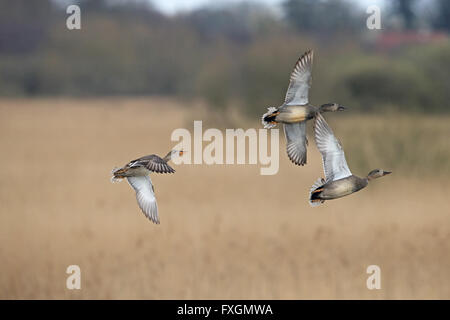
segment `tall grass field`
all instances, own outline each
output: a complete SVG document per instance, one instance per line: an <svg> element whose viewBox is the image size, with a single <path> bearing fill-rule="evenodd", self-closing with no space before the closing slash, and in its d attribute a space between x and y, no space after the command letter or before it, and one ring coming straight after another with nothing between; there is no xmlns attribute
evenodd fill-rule
<svg viewBox="0 0 450 320"><path fill-rule="evenodd" d="M308 124L309 145L307 166L299 167L290 163L285 152L284 137L280 130L280 169L277 175L261 176L259 165L178 165L174 175L152 175L162 224L156 225L145 218L138 208L133 191L127 183L111 184L110 169L147 154L165 155L175 144L169 137L175 128L192 129L193 120L204 120L204 129L220 121L220 115L213 114L198 106L186 106L174 100L160 98L42 99L0 99L0 299L389 299L450 299L450 181L450 117L394 113L363 115L348 110L344 113L325 114L327 120L344 147L350 170L361 177L377 167L394 173L374 182L358 193L311 208L307 202L309 187L323 174L320 157L311 134L312 122ZM68 265L79 265L81 269L81 290L68 290L66 286ZM368 265L378 265L381 270L381 290L367 290ZM261 128L258 116L254 121L241 119L239 126L245 128Z"/></svg>

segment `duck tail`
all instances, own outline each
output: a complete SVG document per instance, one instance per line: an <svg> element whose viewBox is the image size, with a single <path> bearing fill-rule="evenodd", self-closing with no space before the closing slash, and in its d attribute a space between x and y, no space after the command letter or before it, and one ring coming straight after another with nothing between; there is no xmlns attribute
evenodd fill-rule
<svg viewBox="0 0 450 320"><path fill-rule="evenodd" d="M325 180L323 178L319 178L312 186L310 190L309 198L309 202L312 207L318 206L324 202L326 200L323 200L318 197L321 193L323 190L323 185L325 184Z"/></svg>
<svg viewBox="0 0 450 320"><path fill-rule="evenodd" d="M112 175L111 180L112 183L120 182L126 176L123 176L123 173L127 172L125 168L119 168L115 167L111 172Z"/></svg>
<svg viewBox="0 0 450 320"><path fill-rule="evenodd" d="M275 127L277 122L275 120L276 117L279 113L278 108L274 107L269 107L267 112L262 116L262 123L264 127L264 128L269 129Z"/></svg>

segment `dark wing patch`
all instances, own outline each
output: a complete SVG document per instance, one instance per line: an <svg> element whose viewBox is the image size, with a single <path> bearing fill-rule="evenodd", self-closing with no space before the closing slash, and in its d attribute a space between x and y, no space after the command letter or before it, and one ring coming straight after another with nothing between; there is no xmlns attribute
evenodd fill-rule
<svg viewBox="0 0 450 320"><path fill-rule="evenodd" d="M146 167L148 169L151 171L158 173L174 173L175 171L174 169L167 164L168 163L158 156L154 155L152 155L152 156L148 161Z"/></svg>
<svg viewBox="0 0 450 320"><path fill-rule="evenodd" d="M174 173L175 171L174 169L167 164L167 162L160 157L156 155L149 155L137 159L130 162L129 165L131 167L139 166L143 166L147 168L149 170L156 173Z"/></svg>

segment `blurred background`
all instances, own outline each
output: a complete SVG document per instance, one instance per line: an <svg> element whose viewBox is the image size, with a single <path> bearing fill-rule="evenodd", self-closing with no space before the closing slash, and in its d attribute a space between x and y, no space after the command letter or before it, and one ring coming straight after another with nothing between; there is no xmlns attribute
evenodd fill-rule
<svg viewBox="0 0 450 320"><path fill-rule="evenodd" d="M349 298L450 298L449 259L450 125L450 2L445 0L264 0L258 1L148 0L0 0L0 217L0 298L144 298L155 299L264 298L268 299ZM285 156L284 139L280 139L280 174L273 176L259 176L259 166L177 166L175 176L153 176L162 225L156 227L144 218L137 207L133 192L126 184L110 185L109 170L145 154L165 155L174 143L170 141L171 130L182 127L192 130L192 120L204 120L204 127L261 128L260 117L267 107L281 105L294 62L308 49L315 49L311 103L318 105L333 101L349 107L345 113L331 114L326 118L343 144L352 173L361 176L378 167L395 172L358 194L311 209L307 203L308 189L322 173L321 161L311 135L307 167L294 167ZM367 291L365 270L370 263L382 267L382 290ZM65 287L67 265L79 264L82 271L82 290L69 291ZM72 3L81 7L81 30L66 29L66 7ZM381 8L381 30L369 30L366 25L370 4Z"/></svg>
<svg viewBox="0 0 450 320"><path fill-rule="evenodd" d="M448 34L450 27L450 6L446 0L363 1L351 0L320 1L306 0L265 0L260 2L187 0L183 1L141 0L60 1L40 0L31 4L27 1L0 1L0 95L5 96L62 96L161 95L189 99L198 98L205 99L210 107L220 109L238 103L247 114L260 115L262 106L279 104L287 84L287 77L298 56L309 48L317 49L313 100L328 101L341 101L362 112L392 109L425 112L447 112L450 95L448 76L450 53ZM66 8L69 3L79 3L82 15L82 30L70 32L65 26ZM376 3L381 9L381 30L370 30L366 27L367 7Z"/></svg>

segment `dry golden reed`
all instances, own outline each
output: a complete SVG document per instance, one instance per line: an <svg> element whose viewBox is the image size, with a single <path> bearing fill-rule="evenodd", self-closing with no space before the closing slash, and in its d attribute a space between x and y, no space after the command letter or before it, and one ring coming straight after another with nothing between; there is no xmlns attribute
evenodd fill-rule
<svg viewBox="0 0 450 320"><path fill-rule="evenodd" d="M134 193L126 183L110 184L110 169L149 152L164 155L174 144L169 140L172 129L193 125L190 119L202 119L207 114L196 108L186 108L168 99L111 99L78 99L0 100L0 179L0 299L45 299L49 298L92 299L323 299L385 299L450 298L450 244L449 221L450 209L448 177L435 170L416 170L418 165L431 166L427 161L409 164L404 153L409 152L416 137L420 143L417 157L434 159L436 150L448 155L448 144L439 136L437 148L429 133L448 132L448 118L427 118L420 121L414 117L397 115L386 120L379 116L331 115L327 117L344 145L351 169L359 176L377 167L395 171L392 175L376 181L359 193L311 209L307 201L309 187L322 173L320 157L310 136L308 166L298 168L290 163L281 144L279 174L272 176L259 176L259 166L243 165L211 166L201 165L177 166L175 175L153 175L161 221L159 227L147 220L136 205ZM82 289L70 291L66 287L66 267L72 264L80 265L82 274ZM373 263L381 267L382 290L368 290L366 268ZM410 172L395 163L395 143L401 148L401 136L405 139L405 150L397 158L414 170ZM423 124L423 134L431 139L426 146L421 135L409 137L418 124ZM382 138L386 154L374 152L381 147L370 143ZM361 150L371 156L355 154ZM392 134L402 135L390 140ZM250 125L261 127L256 121Z"/></svg>

